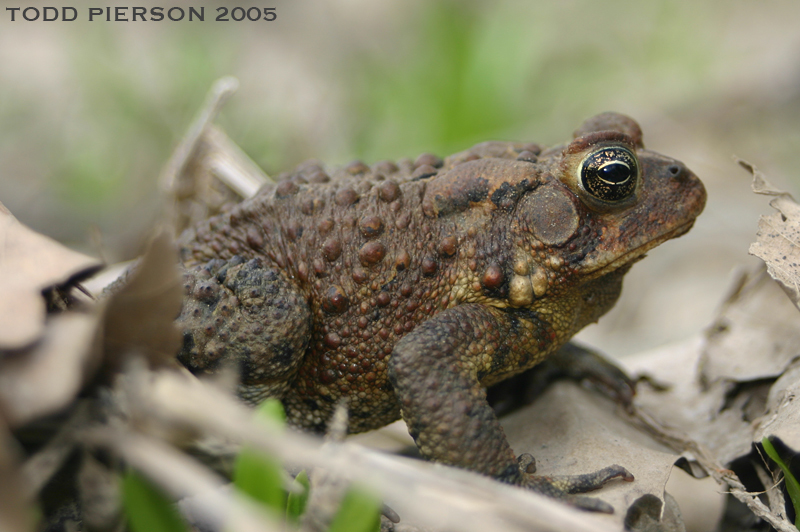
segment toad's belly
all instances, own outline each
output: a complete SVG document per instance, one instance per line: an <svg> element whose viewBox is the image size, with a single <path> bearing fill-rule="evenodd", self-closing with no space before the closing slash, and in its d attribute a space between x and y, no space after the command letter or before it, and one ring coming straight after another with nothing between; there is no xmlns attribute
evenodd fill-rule
<svg viewBox="0 0 800 532"><path fill-rule="evenodd" d="M289 423L304 430L321 433L326 430L328 421L339 403L345 400L349 416L349 432L354 433L375 429L390 423L400 418L400 406L394 390L389 380L387 367L391 355L367 357L359 364L354 357L348 357L345 349L319 354L309 353L282 399Z"/></svg>

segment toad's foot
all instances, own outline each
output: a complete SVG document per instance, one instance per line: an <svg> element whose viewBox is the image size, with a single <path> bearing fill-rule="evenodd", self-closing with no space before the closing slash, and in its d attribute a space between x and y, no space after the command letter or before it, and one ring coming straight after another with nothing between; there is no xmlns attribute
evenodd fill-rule
<svg viewBox="0 0 800 532"><path fill-rule="evenodd" d="M521 485L539 493L558 499L583 510L605 513L614 513L613 507L604 501L590 497L576 496L577 493L583 493L601 488L610 481L618 478L629 483L634 480L633 475L624 468L618 465L613 465L591 473L576 475L540 476L534 474L536 469L535 460L530 454L524 453L517 459L522 477Z"/></svg>

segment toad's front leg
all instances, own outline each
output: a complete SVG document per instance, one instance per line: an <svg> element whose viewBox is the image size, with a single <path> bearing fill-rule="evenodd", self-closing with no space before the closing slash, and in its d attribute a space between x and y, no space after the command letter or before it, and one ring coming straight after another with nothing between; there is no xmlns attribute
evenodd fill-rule
<svg viewBox="0 0 800 532"><path fill-rule="evenodd" d="M389 375L400 402L403 417L422 455L431 460L475 471L508 483L524 486L544 494L567 501L583 509L611 512L612 507L600 500L572 495L596 489L614 478L634 480L628 470L616 465L585 475L550 477L533 475L533 465L530 455L515 456L493 411L487 402L483 383L516 373L532 366L548 353L547 346L554 336L551 326L531 312L505 311L469 303L449 309L422 324L395 345L389 368Z"/></svg>

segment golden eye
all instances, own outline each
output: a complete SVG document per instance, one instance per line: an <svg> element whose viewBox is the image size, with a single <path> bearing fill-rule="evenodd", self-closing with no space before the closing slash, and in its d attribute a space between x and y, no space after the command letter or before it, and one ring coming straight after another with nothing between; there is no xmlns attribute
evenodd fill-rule
<svg viewBox="0 0 800 532"><path fill-rule="evenodd" d="M639 168L637 159L634 153L629 149L617 146L618 147L603 147L592 152L582 161L579 171L581 187L593 197L606 202L620 202L634 195L639 178Z"/></svg>

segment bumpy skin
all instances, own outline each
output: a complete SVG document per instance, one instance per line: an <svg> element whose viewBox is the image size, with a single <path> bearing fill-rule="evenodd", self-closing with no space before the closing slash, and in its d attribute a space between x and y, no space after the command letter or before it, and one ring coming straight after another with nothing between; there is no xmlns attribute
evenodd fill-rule
<svg viewBox="0 0 800 532"><path fill-rule="evenodd" d="M232 360L242 368L241 396L251 402L278 396L285 405L290 423L307 430L322 431L340 399L348 400L351 433L373 429L403 417L423 456L552 494L588 490L613 477L633 478L618 465L574 481L534 477L527 456L517 460L485 398L485 387L531 368L612 307L619 294L624 273L652 247L688 231L706 201L701 182L679 162L643 149L640 127L629 118L609 112L586 121L570 144L544 150L535 144L488 142L442 160L426 153L414 161L382 162L370 167L358 161L328 175L318 163L306 163L245 202L183 234L182 259L187 270L187 299L179 321L185 332L185 346L179 358L192 371L205 374ZM604 148L624 149L638 157L639 172L624 198L607 201L587 190L579 175L586 156Z"/></svg>

